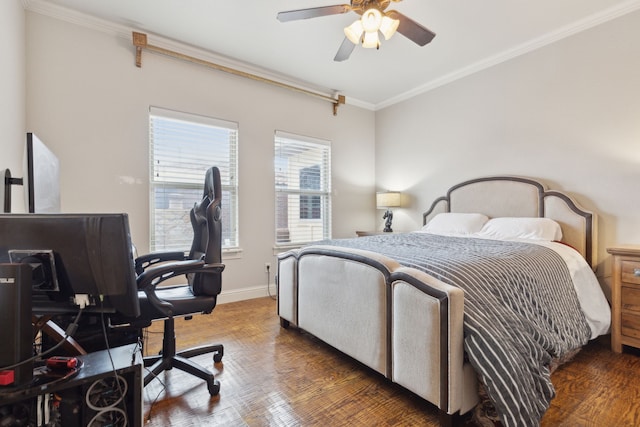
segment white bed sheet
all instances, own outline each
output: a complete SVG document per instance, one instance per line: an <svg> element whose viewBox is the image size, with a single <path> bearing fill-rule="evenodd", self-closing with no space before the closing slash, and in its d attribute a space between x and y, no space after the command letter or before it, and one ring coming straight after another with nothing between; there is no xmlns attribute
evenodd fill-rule
<svg viewBox="0 0 640 427"><path fill-rule="evenodd" d="M561 256L565 261L569 269L578 298L587 321L592 331L591 339L609 333L611 320L611 312L609 304L604 294L596 276L591 268L582 256L574 249L564 244L556 242L550 242L534 241L530 243L539 244L551 248Z"/></svg>
<svg viewBox="0 0 640 427"><path fill-rule="evenodd" d="M609 304L593 271L584 258L574 249L567 245L557 242L532 239L512 239L512 240L542 245L552 249L562 257L568 266L577 295L580 304L592 333L591 339L609 333L611 321L611 312ZM443 233L434 233L436 234L447 235L456 237L475 238L489 238L486 236L481 236L469 234ZM425 230L420 230L415 232L425 233Z"/></svg>

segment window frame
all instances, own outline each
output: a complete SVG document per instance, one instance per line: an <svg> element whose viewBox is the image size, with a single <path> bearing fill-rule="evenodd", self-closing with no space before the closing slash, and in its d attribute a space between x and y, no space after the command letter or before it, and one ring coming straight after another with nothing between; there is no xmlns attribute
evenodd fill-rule
<svg viewBox="0 0 640 427"><path fill-rule="evenodd" d="M205 173L212 166L218 166L221 174L223 201L223 239L222 246L223 252L239 252L238 193L238 151L239 129L238 123L230 121L196 114L177 111L150 105L148 118L149 122L149 245L150 251L176 250L189 250L194 235L189 221L185 226L182 235L189 236L179 243L160 243L163 239L158 238L156 229L159 211L158 204L170 204L171 202L156 200L157 191L161 189L166 190L176 189L175 194L180 193L189 197L181 207L174 208L174 212L184 211L187 219L192 207L202 196ZM219 144L224 139L217 140L214 134L220 132L227 132L228 138L224 146L209 146L207 150L187 149L186 144L176 147L171 145L171 136L175 139L189 139L192 144L201 144L203 140L197 138L207 132L211 132L213 144ZM153 126L159 127L162 120L164 125L169 126L173 123L186 129L193 124L192 133L180 135L179 131L167 137L165 141L159 142L165 135L158 135ZM167 153L173 150L179 151L176 164L172 165L165 160L164 170L166 175L158 180L156 174L162 168L158 165L159 157L169 157ZM163 129L168 135L171 131ZM167 151L159 154L160 149ZM190 199L193 191L193 200ZM203 160L203 156L209 157Z"/></svg>
<svg viewBox="0 0 640 427"><path fill-rule="evenodd" d="M330 239L332 231L331 223L332 213L331 141L299 135L277 130L274 136L274 170L275 208L275 248L295 247L321 240ZM284 154L289 150L297 151L311 150L315 156L320 158L319 163L309 163L299 159L291 168L288 159L294 156ZM319 166L319 175L310 179L315 184L316 179L320 188L301 188L303 182L309 183L303 175L303 170L309 170ZM313 204L315 200L320 200L320 206L310 208L312 217L314 209L318 209L320 213L320 218L303 218L303 199ZM318 223L322 226L322 237L314 238L314 231L302 231L305 227L309 228Z"/></svg>

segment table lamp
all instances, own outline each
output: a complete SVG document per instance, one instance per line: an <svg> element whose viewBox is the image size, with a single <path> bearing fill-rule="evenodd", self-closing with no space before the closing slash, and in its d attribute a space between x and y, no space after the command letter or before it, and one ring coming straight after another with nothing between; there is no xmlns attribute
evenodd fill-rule
<svg viewBox="0 0 640 427"><path fill-rule="evenodd" d="M401 192L387 192L380 192L376 193L376 203L377 209L387 209L382 219L386 219L385 224L384 232L391 232L393 231L391 227L392 222L393 214L390 208L395 207L401 207Z"/></svg>

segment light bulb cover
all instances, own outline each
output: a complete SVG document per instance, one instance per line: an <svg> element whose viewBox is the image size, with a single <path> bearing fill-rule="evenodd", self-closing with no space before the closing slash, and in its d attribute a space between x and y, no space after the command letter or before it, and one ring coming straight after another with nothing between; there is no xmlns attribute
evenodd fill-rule
<svg viewBox="0 0 640 427"><path fill-rule="evenodd" d="M356 20L349 26L344 28L344 32L346 37L355 45L359 44L363 34L364 30L362 24L360 20Z"/></svg>
<svg viewBox="0 0 640 427"><path fill-rule="evenodd" d="M380 44L379 41L378 32L377 30L374 32L365 32L364 34L364 38L362 44L363 48L379 48Z"/></svg>
<svg viewBox="0 0 640 427"><path fill-rule="evenodd" d="M381 24L379 29L385 38L385 40L389 40L395 33L399 25L400 21L396 19L391 18L386 15L382 17Z"/></svg>
<svg viewBox="0 0 640 427"><path fill-rule="evenodd" d="M380 27L382 20L382 14L378 9L374 8L370 8L362 14L361 20L363 28L365 32L376 32Z"/></svg>

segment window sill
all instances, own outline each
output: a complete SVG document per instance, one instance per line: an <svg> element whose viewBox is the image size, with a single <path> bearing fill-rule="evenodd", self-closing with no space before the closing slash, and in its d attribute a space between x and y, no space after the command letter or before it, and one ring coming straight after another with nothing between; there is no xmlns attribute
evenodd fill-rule
<svg viewBox="0 0 640 427"><path fill-rule="evenodd" d="M235 248L230 248L224 249L222 250L222 254L223 260L240 259L242 258L242 252L243 252L242 248L237 247Z"/></svg>
<svg viewBox="0 0 640 427"><path fill-rule="evenodd" d="M278 254L286 252L290 250L297 249L301 248L301 247L307 245L305 244L292 244L290 245L285 245L275 246L271 249L273 249L273 255L278 255Z"/></svg>

